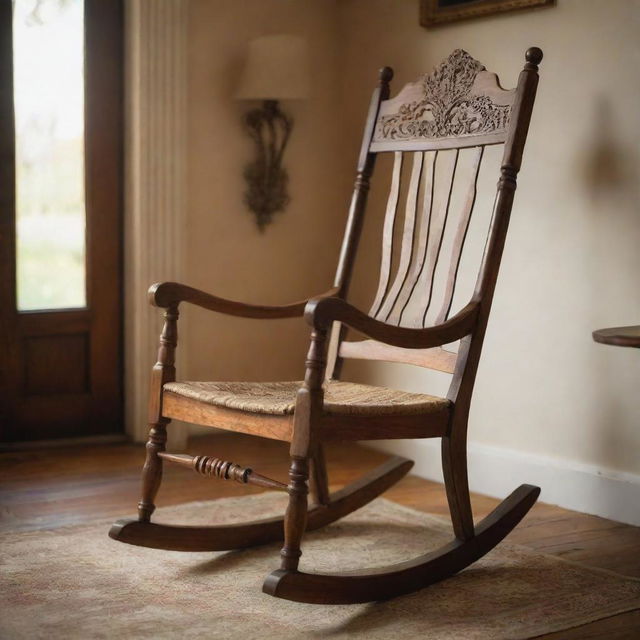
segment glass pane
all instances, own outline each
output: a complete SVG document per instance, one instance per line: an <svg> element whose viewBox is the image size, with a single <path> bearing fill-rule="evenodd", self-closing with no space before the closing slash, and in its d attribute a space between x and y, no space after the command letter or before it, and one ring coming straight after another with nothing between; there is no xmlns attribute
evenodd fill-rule
<svg viewBox="0 0 640 640"><path fill-rule="evenodd" d="M85 267L84 118L84 21L83 0L14 0L13 27L15 127L16 131L16 192L17 292L18 310L52 309L86 306Z"/></svg>

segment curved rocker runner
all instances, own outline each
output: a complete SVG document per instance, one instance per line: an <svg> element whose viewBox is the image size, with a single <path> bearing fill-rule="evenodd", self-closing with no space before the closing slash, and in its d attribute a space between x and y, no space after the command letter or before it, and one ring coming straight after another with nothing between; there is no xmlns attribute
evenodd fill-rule
<svg viewBox="0 0 640 640"><path fill-rule="evenodd" d="M340 258L333 288L318 297L282 306L253 305L221 298L175 282L151 286L150 303L165 310L165 322L151 382L149 436L137 520L117 521L110 530L110 537L130 544L181 551L213 551L243 548L284 539L279 567L267 577L262 590L276 597L311 603L353 603L385 599L416 590L457 573L489 552L517 525L535 503L540 489L522 484L482 521L474 525L467 475L466 445L469 410L536 92L541 49L528 49L516 89L504 90L494 74L463 50L456 50L433 71L390 98L391 69L384 68L372 96ZM443 474L454 534L452 542L423 556L387 567L335 574L307 573L299 569L304 532L325 526L362 507L401 479L414 462L395 457L352 484L330 495L323 446L325 442L441 437ZM302 317L312 327L303 382L176 382L175 359L179 306L185 302L218 313L261 320ZM177 526L151 522L165 462L187 466L202 476L288 492L288 506L284 516L231 525ZM167 425L174 419L290 442L289 482L285 484L222 458L166 453ZM347 299L374 164L380 153L393 154L393 168L383 227L379 285L368 314L350 304ZM467 304L452 314L461 265L470 265L466 243L474 208L486 146L504 145L496 195L474 290ZM343 361L351 358L412 364L453 374L446 398L341 381ZM364 339L347 339L349 329L363 335ZM458 341L458 352L442 348Z"/></svg>
<svg viewBox="0 0 640 640"><path fill-rule="evenodd" d="M178 551L220 551L246 548L282 540L284 516L233 525L205 526L180 526L159 524L134 520L119 520L110 528L109 535L113 539L135 545ZM414 466L412 461L399 457L394 457L357 481L331 495L328 505L315 505L308 512L308 530L318 529L331 523L358 509L373 500L404 476Z"/></svg>
<svg viewBox="0 0 640 640"><path fill-rule="evenodd" d="M264 593L291 600L321 604L344 604L383 600L414 591L451 576L465 568L493 549L520 521L535 502L540 492L539 488L529 485L522 485L507 498L489 515L479 523L473 538L465 541L457 539L439 549L405 562L385 567L366 570L331 574L318 574L295 571L277 570L268 576L263 586Z"/></svg>

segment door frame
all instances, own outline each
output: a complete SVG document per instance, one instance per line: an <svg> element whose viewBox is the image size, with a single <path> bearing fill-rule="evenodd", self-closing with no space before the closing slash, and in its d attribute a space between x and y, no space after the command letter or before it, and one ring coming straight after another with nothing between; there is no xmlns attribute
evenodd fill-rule
<svg viewBox="0 0 640 640"><path fill-rule="evenodd" d="M16 296L15 179L15 134L14 130L12 0L0 0L0 85L4 89L0 94L0 241L6 249L0 252L0 388L11 400L0 405L0 441L19 441L23 439L16 424L14 407L24 387L22 372L25 364L20 344L25 325L32 331L34 326L73 323L82 331L89 331L89 376L92 408L89 412L92 421L98 420L98 434L121 434L123 430L123 228L124 68L124 9L122 0L85 0L85 169L87 309L18 312Z"/></svg>

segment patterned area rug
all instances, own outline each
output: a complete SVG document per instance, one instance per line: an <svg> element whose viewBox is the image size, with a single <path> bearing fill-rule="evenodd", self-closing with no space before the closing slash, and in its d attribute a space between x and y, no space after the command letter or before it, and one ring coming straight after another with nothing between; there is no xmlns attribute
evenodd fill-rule
<svg viewBox="0 0 640 640"><path fill-rule="evenodd" d="M275 599L260 592L263 578L277 565L278 544L239 552L199 553L164 552L121 544L106 537L109 523L104 521L56 529L0 535L2 566L0 580L0 637L4 639L42 639L232 638L259 639L360 637L368 639L517 640L567 628L640 607L640 581L591 569L505 543L457 576L413 594L385 602L360 605L330 606L308 605ZM449 540L449 523L380 498L344 520L305 537L302 568L332 571L377 566L407 559ZM159 509L155 520L187 524L241 521L250 513L259 518L283 512L283 494L269 493Z"/></svg>

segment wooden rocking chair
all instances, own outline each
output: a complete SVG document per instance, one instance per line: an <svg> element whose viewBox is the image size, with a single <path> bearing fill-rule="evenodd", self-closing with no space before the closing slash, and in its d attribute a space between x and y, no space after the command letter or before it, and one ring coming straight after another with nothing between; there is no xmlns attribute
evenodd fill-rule
<svg viewBox="0 0 640 640"><path fill-rule="evenodd" d="M539 496L539 488L522 484L482 521L474 525L467 478L466 437L469 408L535 96L542 50L530 47L516 90L502 90L496 77L463 50L457 50L436 69L389 100L390 67L382 69L369 111L334 288L319 297L285 306L258 306L229 301L177 283L155 284L150 290L150 303L165 310L165 322L151 384L150 427L138 520L115 522L109 536L126 543L162 549L197 551L237 549L284 539L280 567L267 577L262 590L276 597L311 603L352 603L378 600L413 591L456 573L486 554L518 524ZM394 566L337 574L305 573L298 569L303 533L331 523L365 505L403 477L414 462L396 457L356 482L330 495L322 447L324 442L441 437L444 476L455 538L443 548ZM174 362L179 304L185 301L215 312L256 319L303 317L312 328L304 382L255 383L237 382L176 382ZM201 474L289 492L289 505L283 517L222 526L173 526L150 522L160 482L163 460L189 466ZM165 453L166 428L171 418L290 442L291 461L288 486L218 458ZM346 302L370 181L378 153L393 152L394 164L384 227L380 283L369 315ZM449 318L462 253L476 198L478 175L486 145L505 144L493 211L474 293L466 306ZM344 358L396 361L453 373L446 399L339 381L341 365ZM446 259L440 256L455 184L458 158L471 153L471 177ZM401 240L393 238L405 155L412 161ZM439 259L446 264L441 306L432 324L425 321L434 297L434 281ZM432 190L437 177L445 180L448 194L436 208ZM366 340L346 341L347 327L367 336ZM457 354L441 347L460 340ZM308 508L308 482L314 503ZM327 353L337 353L328 367Z"/></svg>

